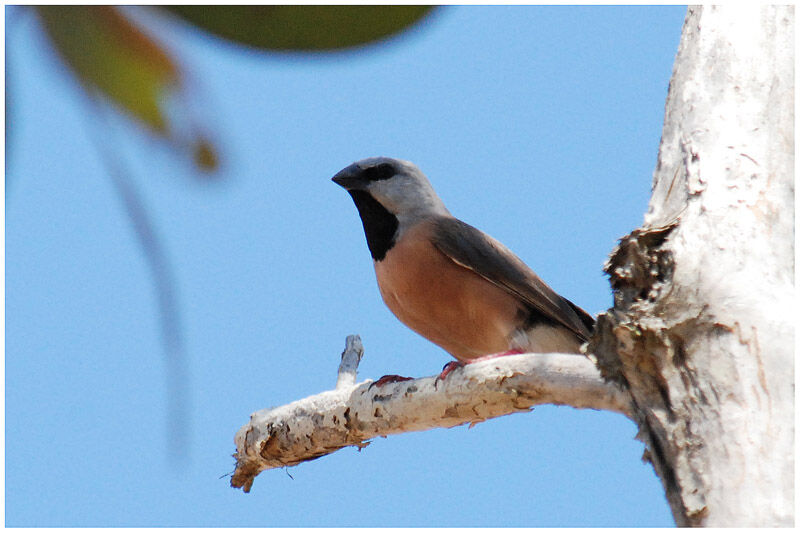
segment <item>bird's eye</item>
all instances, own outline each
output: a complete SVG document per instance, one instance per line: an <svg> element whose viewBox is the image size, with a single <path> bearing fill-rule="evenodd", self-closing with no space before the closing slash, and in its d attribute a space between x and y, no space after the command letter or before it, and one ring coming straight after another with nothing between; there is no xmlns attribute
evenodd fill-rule
<svg viewBox="0 0 800 533"><path fill-rule="evenodd" d="M384 163L365 169L364 172L366 178L371 181L376 181L389 179L396 173L394 167L388 163Z"/></svg>

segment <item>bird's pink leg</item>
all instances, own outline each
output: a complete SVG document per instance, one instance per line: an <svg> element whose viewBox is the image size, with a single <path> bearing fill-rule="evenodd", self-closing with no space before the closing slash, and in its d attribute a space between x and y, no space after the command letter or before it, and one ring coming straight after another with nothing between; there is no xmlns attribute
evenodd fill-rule
<svg viewBox="0 0 800 533"><path fill-rule="evenodd" d="M468 361L469 362L455 361L451 361L444 366L442 371L435 381L444 380L446 376L456 369L464 367L465 365L509 355L513 355L525 353L525 350L515 349L514 349L503 352L485 355Z"/></svg>

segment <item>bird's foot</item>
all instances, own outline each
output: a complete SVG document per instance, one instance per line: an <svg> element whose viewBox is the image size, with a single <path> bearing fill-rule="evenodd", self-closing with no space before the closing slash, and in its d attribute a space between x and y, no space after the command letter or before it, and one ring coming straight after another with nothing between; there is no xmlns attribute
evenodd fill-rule
<svg viewBox="0 0 800 533"><path fill-rule="evenodd" d="M393 383L407 381L411 380L414 378L397 375L385 375L376 381L369 385L369 389L375 386L382 386L389 383Z"/></svg>
<svg viewBox="0 0 800 533"><path fill-rule="evenodd" d="M515 355L525 353L525 351L518 349L514 349L503 352L485 355L468 361L469 362L455 361L448 362L443 368L439 376L435 379L435 384L444 379L453 371L466 365L509 355Z"/></svg>
<svg viewBox="0 0 800 533"><path fill-rule="evenodd" d="M444 366L440 374L435 381L435 386L440 380L444 380L450 373L458 368L461 368L467 364L463 362L459 361L450 361Z"/></svg>

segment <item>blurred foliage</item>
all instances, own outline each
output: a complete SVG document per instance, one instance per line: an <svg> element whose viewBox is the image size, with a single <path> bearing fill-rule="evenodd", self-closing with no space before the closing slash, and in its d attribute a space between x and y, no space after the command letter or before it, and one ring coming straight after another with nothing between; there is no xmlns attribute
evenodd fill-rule
<svg viewBox="0 0 800 533"><path fill-rule="evenodd" d="M187 132L178 132L169 119L170 111L166 109L166 103L183 104L183 109L189 109L181 97L183 88L180 67L161 46L145 34L115 6L36 6L44 28L56 49L90 96L99 92L121 109L139 120L155 135L171 141L173 146L182 148L187 141L196 166L208 172L217 168L217 157L213 145L202 135L195 131L188 132L188 140L182 141Z"/></svg>
<svg viewBox="0 0 800 533"><path fill-rule="evenodd" d="M195 25L225 39L261 49L289 51L310 51L333 50L355 47L385 38L403 30L420 20L432 10L432 6L389 6L347 5L332 6L311 5L297 6L276 5L266 6L200 6L180 5L163 7Z"/></svg>
<svg viewBox="0 0 800 533"><path fill-rule="evenodd" d="M166 52L134 26L117 8L109 6L57 6L53 5L36 8L55 47L83 84L96 88L158 133L166 132L166 120L159 105L164 93L179 82L178 68Z"/></svg>
<svg viewBox="0 0 800 533"><path fill-rule="evenodd" d="M175 147L183 148L186 131L179 132L170 117L177 109L187 113L190 107L185 97L181 67L163 47L145 33L118 6L65 6L49 5L34 7L54 47L91 97L98 92L145 125L153 134L170 141ZM255 6L163 6L156 9L172 13L200 28L239 44L264 50L304 51L339 50L372 43L404 30L428 14L434 8L426 6ZM219 164L215 146L204 136L194 131L189 133L189 150L196 166L204 170L215 170ZM189 117L182 124L197 122Z"/></svg>

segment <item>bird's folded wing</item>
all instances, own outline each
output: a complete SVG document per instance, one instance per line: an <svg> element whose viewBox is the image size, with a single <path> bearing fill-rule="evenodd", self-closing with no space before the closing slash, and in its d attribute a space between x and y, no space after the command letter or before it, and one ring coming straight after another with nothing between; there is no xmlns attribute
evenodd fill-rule
<svg viewBox="0 0 800 533"><path fill-rule="evenodd" d="M585 322L592 320L590 316L578 308L586 317L582 320L573 308L575 306L556 293L545 283L520 259L503 244L475 228L453 217L438 217L434 222L432 241L436 248L460 266L470 269L492 283L516 296L526 304L546 317L574 332L579 338L586 340L590 334Z"/></svg>

